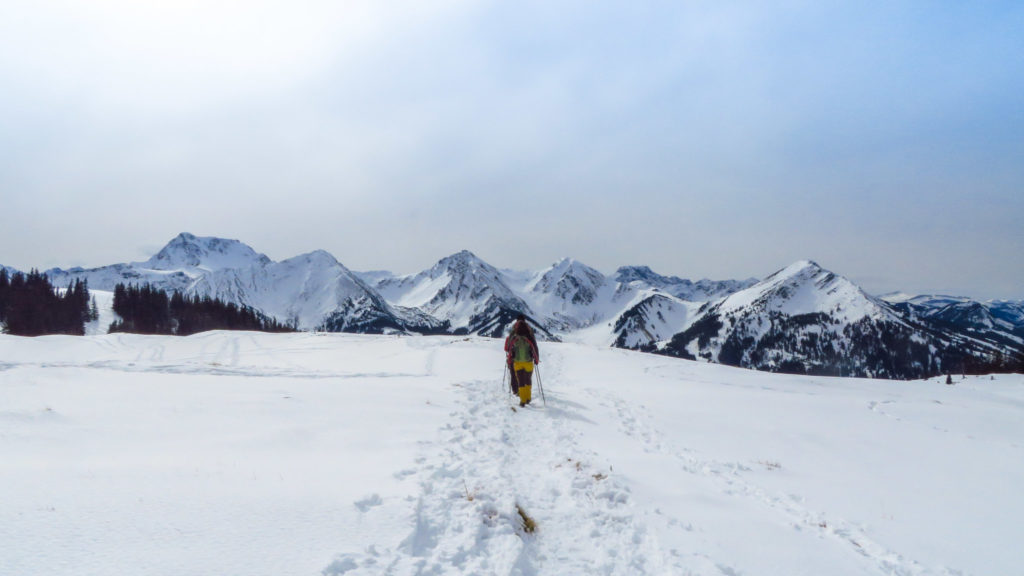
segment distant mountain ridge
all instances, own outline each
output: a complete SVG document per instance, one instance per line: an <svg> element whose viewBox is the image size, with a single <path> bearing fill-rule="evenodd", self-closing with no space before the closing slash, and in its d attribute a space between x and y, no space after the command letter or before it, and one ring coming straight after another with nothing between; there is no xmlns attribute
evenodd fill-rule
<svg viewBox="0 0 1024 576"><path fill-rule="evenodd" d="M694 281L658 274L645 266L622 266L609 276L568 257L540 270L500 270L465 250L444 258L423 272L400 276L381 271L359 273L350 270L322 249L277 262L239 241L181 233L147 261L89 269L49 270L44 273L58 286L76 279L86 280L92 289L111 290L119 283L147 283L166 290L216 298L252 308L300 329L368 333L503 335L519 313L528 316L545 340L566 339L773 371L908 378L966 369L1024 353L1024 302L977 302L963 298L916 296L873 297L848 280L808 260L795 263L762 280Z"/></svg>
<svg viewBox="0 0 1024 576"><path fill-rule="evenodd" d="M742 281L712 281L704 278L695 283L689 280L676 277L667 277L654 273L648 266L627 266L618 268L615 274L615 280L621 284L627 284L636 282L659 289L680 299L694 301L704 301L727 295L750 286L757 282L757 278L752 278Z"/></svg>
<svg viewBox="0 0 1024 576"><path fill-rule="evenodd" d="M777 272L750 288L736 292L703 309L687 330L675 335L661 350L672 355L764 370L831 375L849 375L894 378L919 378L961 367L966 363L980 362L1000 349L999 344L982 338L963 338L963 334L932 323L921 322L900 312L882 300L871 296L845 278L822 268L812 261L801 261Z"/></svg>

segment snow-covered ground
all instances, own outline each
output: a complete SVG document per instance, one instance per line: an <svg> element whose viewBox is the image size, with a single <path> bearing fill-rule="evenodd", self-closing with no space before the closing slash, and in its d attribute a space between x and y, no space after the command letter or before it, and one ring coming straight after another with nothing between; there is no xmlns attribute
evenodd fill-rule
<svg viewBox="0 0 1024 576"><path fill-rule="evenodd" d="M85 323L85 334L90 336L95 335L99 335L107 333L111 324L120 318L113 311L114 292L110 291L90 290L89 292L91 297L95 302L98 315L97 319Z"/></svg>
<svg viewBox="0 0 1024 576"><path fill-rule="evenodd" d="M503 390L501 342L478 338L370 336L304 333L280 335L216 332L184 338L119 335L25 338L0 335L0 575L357 575L380 574L663 575L990 575L1019 573L1024 562L1024 375L958 379L955 384L837 379L776 375L578 344L543 344L541 369L547 405L513 411ZM536 522L536 532L524 532L519 509Z"/></svg>

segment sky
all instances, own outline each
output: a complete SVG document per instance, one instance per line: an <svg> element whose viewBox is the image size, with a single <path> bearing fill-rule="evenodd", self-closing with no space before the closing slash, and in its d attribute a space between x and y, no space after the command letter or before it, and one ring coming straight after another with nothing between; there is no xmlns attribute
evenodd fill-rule
<svg viewBox="0 0 1024 576"><path fill-rule="evenodd" d="M276 260L323 248L351 269L414 273L464 248L500 268L537 269L569 256L609 274L622 265L648 265L661 274L712 279L763 277L797 260L811 259L874 292L946 293L980 298L1024 299L1024 3L991 1L804 2L400 1L191 1L163 2L54 0L0 5L0 263L20 269L102 265L147 259L180 232L238 239Z"/></svg>

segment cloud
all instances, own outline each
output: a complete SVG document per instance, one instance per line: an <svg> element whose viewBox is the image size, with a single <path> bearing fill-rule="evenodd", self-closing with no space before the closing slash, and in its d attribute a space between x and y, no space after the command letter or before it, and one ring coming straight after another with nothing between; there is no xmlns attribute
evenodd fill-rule
<svg viewBox="0 0 1024 576"><path fill-rule="evenodd" d="M973 6L916 2L867 7L859 3L777 3L449 2L187 2L163 4L69 2L7 6L0 26L0 188L0 243L37 233L29 223L44 217L62 230L79 230L74 246L41 240L10 257L17 266L65 257L97 265L122 260L110 238L133 238L135 246L159 244L182 230L240 238L277 259L323 247L354 268L385 267L410 272L465 247L503 266L535 266L569 255L604 270L639 262L678 276L742 277L762 274L808 256L843 273L885 278L898 272L907 284L956 283L956 274L908 261L978 253L977 274L1008 287L1024 279L992 259L1024 247L1018 225L1007 215L1021 212L1024 81L1018 59L1024 48L1015 27L1024 9L1008 3ZM963 281L964 290L985 290L984 280ZM524 251L506 249L526 231ZM149 223L126 225L125 210Z"/></svg>

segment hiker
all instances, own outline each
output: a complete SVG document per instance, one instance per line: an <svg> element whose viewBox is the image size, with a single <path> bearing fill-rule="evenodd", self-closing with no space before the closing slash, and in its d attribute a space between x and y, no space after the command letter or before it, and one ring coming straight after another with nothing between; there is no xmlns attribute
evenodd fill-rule
<svg viewBox="0 0 1024 576"><path fill-rule="evenodd" d="M519 314L505 343L505 349L508 369L511 374L512 392L520 398L520 406L524 406L531 402L531 386L532 374L535 364L539 364L539 356L535 334L528 324L524 314Z"/></svg>

